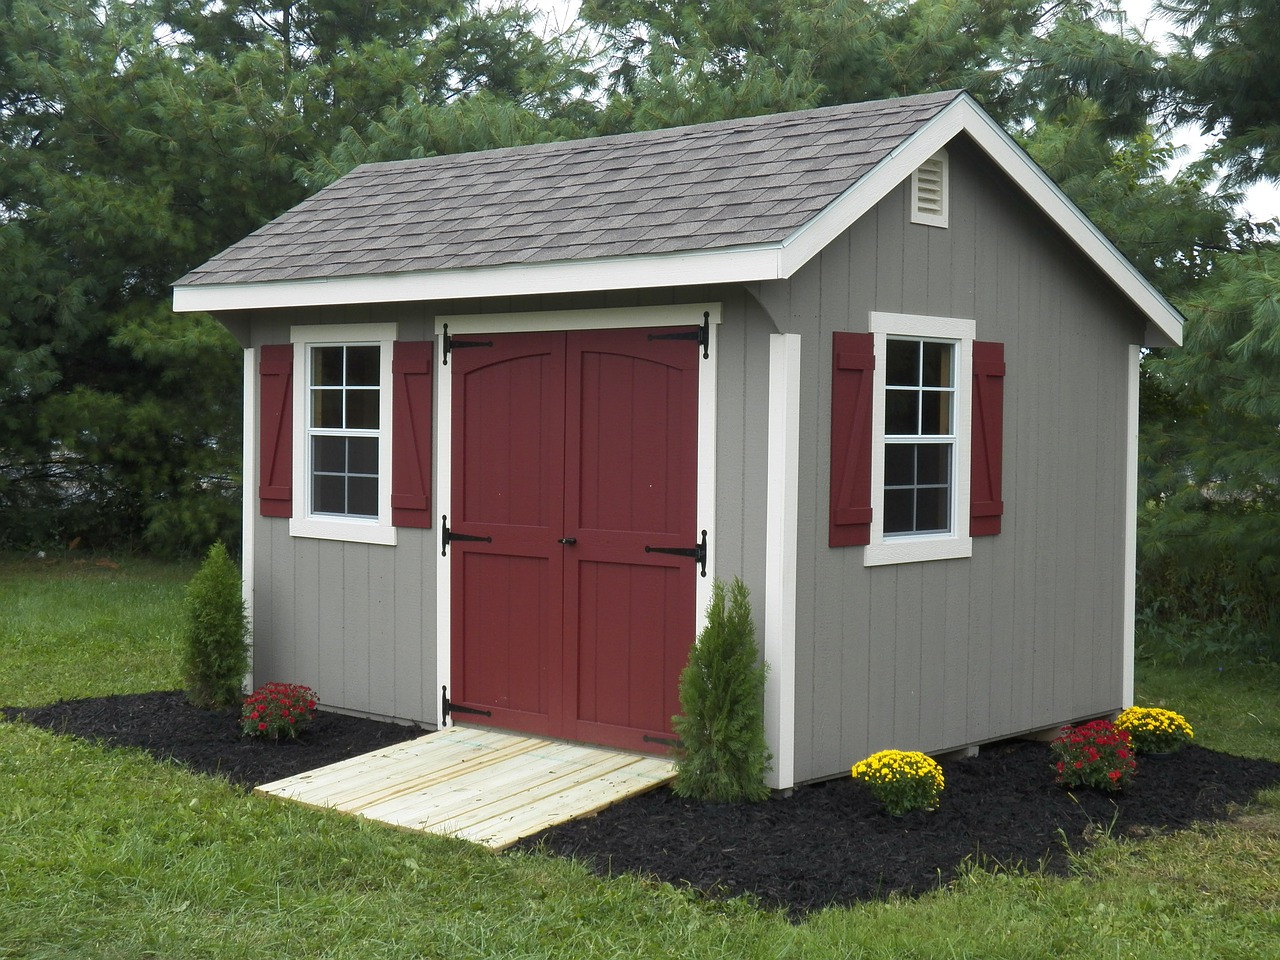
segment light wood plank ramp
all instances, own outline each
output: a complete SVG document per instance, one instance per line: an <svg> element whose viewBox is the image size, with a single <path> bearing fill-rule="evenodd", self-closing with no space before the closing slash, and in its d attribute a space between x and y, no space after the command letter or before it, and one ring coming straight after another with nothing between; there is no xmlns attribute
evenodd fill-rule
<svg viewBox="0 0 1280 960"><path fill-rule="evenodd" d="M479 728L453 726L410 741L260 786L254 792L320 808L335 809L402 828L461 838L499 850L548 827L594 813L624 799L654 788L674 778L674 764L666 759Z"/></svg>

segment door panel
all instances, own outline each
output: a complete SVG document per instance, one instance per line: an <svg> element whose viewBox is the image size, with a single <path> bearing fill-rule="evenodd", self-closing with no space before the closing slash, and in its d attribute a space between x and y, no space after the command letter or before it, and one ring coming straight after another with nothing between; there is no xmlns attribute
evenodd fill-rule
<svg viewBox="0 0 1280 960"><path fill-rule="evenodd" d="M565 520L578 544L565 554L567 643L564 686L570 737L634 749L646 749L644 737L671 738L671 716L678 711L677 680L694 637L697 572L692 559L645 551L645 547L691 547L696 539L698 349L695 342L655 339L675 330L621 330L572 333L569 340L566 443Z"/></svg>
<svg viewBox="0 0 1280 960"><path fill-rule="evenodd" d="M493 348L469 348L453 355L454 432L452 532L492 537L492 543L455 542L453 552L453 662L455 702L491 713L480 721L548 735L637 749L661 749L646 737L670 737L670 718L678 711L677 680L694 637L697 570L693 559L646 551L646 547L689 548L696 542L698 346L694 341L662 339L681 330L606 330L492 336Z"/></svg>
<svg viewBox="0 0 1280 960"><path fill-rule="evenodd" d="M490 716L468 715L468 719L549 735L558 735L562 707L558 663L562 655L563 607L559 599L563 577L563 550L557 541L563 520L564 398L564 335L543 333L484 338L494 345L453 352L453 512L449 521L451 533L492 538L490 542L452 541L452 700L468 709L488 711Z"/></svg>

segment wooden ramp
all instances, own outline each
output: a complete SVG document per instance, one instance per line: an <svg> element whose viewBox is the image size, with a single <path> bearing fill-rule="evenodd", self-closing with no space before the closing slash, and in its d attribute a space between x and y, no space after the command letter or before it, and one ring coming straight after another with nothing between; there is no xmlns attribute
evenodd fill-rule
<svg viewBox="0 0 1280 960"><path fill-rule="evenodd" d="M628 797L650 790L674 778L674 763L665 759L586 745L545 740L487 729L452 726L423 737L258 787L255 792L321 808L336 809L402 828L466 839L499 850L552 825L589 815Z"/></svg>

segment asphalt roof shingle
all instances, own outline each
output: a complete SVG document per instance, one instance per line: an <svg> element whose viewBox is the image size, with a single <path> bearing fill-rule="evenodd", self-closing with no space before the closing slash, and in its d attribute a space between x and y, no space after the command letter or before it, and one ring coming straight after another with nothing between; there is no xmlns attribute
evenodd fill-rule
<svg viewBox="0 0 1280 960"><path fill-rule="evenodd" d="M962 94L955 91L657 131L361 166L185 276L178 285L191 286L370 275L720 249L784 241L856 183L895 148Z"/></svg>

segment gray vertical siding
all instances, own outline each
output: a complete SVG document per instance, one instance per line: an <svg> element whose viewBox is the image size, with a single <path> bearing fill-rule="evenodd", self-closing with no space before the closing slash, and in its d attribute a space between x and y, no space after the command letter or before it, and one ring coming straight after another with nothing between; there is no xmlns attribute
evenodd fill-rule
<svg viewBox="0 0 1280 960"><path fill-rule="evenodd" d="M940 751L1102 713L1121 706L1127 343L1141 342L1142 324L1047 223L957 142L951 152L952 224L944 230L909 223L905 183L789 281L761 285L756 294L781 328L804 334L802 410L796 774L798 781L836 775L867 753L890 746ZM975 540L973 558L865 568L861 549L827 547L831 332L865 330L870 310L974 319L978 338L1006 345L1003 533Z"/></svg>
<svg viewBox="0 0 1280 960"><path fill-rule="evenodd" d="M938 751L1036 729L1117 708L1121 701L1127 344L1141 339L1142 324L1048 224L959 143L951 149L951 226L944 230L909 223L904 183L791 279L739 288L627 291L517 300L313 310L231 318L245 343L287 342L289 324L397 320L402 339L430 339L434 315L709 301L724 304L718 335L716 575L748 583L758 624L764 625L770 333L801 333L802 356L796 676L796 779L801 781L838 775L870 751L890 746ZM831 333L864 330L872 310L972 318L980 339L1002 341L1006 348L1003 533L975 540L972 558L866 568L859 548L827 547ZM438 531L399 529L395 548L289 537L287 520L258 518L255 522L255 681L288 680L313 684L326 704L377 716L433 722L441 679L436 676L435 595Z"/></svg>
<svg viewBox="0 0 1280 960"><path fill-rule="evenodd" d="M291 537L288 520L257 517L254 523L254 682L281 681L305 683L316 689L324 705L380 717L434 723L436 715L435 588L438 530L399 528L395 547ZM432 318L419 306L292 311L254 320L251 329L252 345L288 342L290 325L369 321L397 321L400 339L430 339Z"/></svg>

